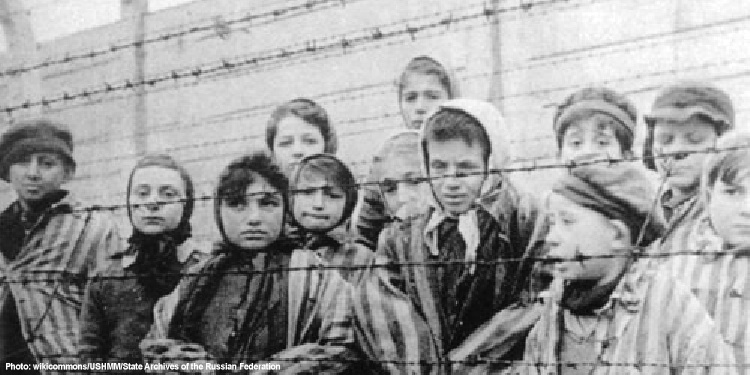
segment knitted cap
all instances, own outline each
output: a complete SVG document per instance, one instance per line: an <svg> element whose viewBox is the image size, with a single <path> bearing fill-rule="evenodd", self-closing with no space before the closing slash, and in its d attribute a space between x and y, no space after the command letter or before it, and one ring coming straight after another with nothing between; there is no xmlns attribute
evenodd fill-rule
<svg viewBox="0 0 750 375"><path fill-rule="evenodd" d="M657 96L650 114L645 116L646 123L652 126L658 120L666 120L685 121L693 116L700 115L707 117L720 126L717 130L721 134L733 128L735 123L735 111L731 99L726 92L710 84L701 82L681 82L664 88Z"/></svg>
<svg viewBox="0 0 750 375"><path fill-rule="evenodd" d="M619 220L626 223L631 232L634 244L640 238L640 243L635 245L646 246L659 237L665 228L660 216L653 212L653 201L655 197L655 192L651 184L641 169L631 165L623 164L610 165L602 164L593 164L585 166L577 167L554 184L552 191L563 196L581 206L597 212L612 220Z"/></svg>
<svg viewBox="0 0 750 375"><path fill-rule="evenodd" d="M30 154L48 152L60 155L71 169L75 169L76 164L73 158L73 142L71 133L64 125L44 119L22 122L14 126L0 137L0 178L9 182L8 174L11 165L17 163Z"/></svg>

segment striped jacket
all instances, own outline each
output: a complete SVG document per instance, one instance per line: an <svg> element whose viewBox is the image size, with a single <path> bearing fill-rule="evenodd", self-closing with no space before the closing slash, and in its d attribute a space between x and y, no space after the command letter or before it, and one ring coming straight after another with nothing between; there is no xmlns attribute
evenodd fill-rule
<svg viewBox="0 0 750 375"><path fill-rule="evenodd" d="M707 216L703 216L693 227L687 237L688 250L707 253L701 256L691 255L669 258L668 265L675 278L687 285L713 318L727 343L733 347L737 363L750 366L750 314L750 274L750 258L746 249L735 249L737 254L716 254L726 250L723 240L715 234L709 223Z"/></svg>
<svg viewBox="0 0 750 375"><path fill-rule="evenodd" d="M595 331L597 339L590 344L596 359L591 374L736 374L735 362L731 348L724 343L717 328L700 303L686 287L672 278L654 261L638 261L631 267L613 293L608 304L598 312ZM572 324L564 324L572 314L562 309L558 303L562 293L562 280L555 280L550 290L550 296L545 301L542 317L532 330L527 340L523 363L517 365L510 373L517 374L560 374L564 368L560 363L577 361L569 358L560 358L561 334L567 332L580 337L586 335L576 331Z"/></svg>
<svg viewBox="0 0 750 375"><path fill-rule="evenodd" d="M294 250L288 267L295 269L289 273L288 300L287 349L267 359L282 365L282 373L316 373L320 372L333 373L344 371L355 356L350 347L354 340L351 324L351 313L350 304L352 289L351 285L344 281L337 270L316 267L328 265L315 252L307 250ZM174 292L162 298L154 308L154 324L146 339L155 340L167 338L167 334L174 311L181 298L186 292L185 288L192 277L185 277ZM307 361L294 361L294 357L311 359Z"/></svg>
<svg viewBox="0 0 750 375"><path fill-rule="evenodd" d="M76 360L79 330L79 319L87 278L93 277L97 271L106 269L111 263L111 256L122 251L121 242L113 222L101 214L83 210L83 205L69 196L49 208L26 234L21 251L11 262L0 255L0 312L11 297L16 301L22 331L37 362L70 362ZM19 202L15 202L5 212L21 209Z"/></svg>
<svg viewBox="0 0 750 375"><path fill-rule="evenodd" d="M449 353L455 347L441 341L444 328L439 315L437 302L431 292L433 287L422 262L427 261L429 252L425 231L429 214L412 215L405 221L388 227L381 233L375 262L377 266L358 287L354 302L355 319L354 326L358 345L369 359L380 362L380 371L391 373L439 373L447 370L436 365L442 360L455 357ZM493 314L521 299L521 295L528 284L530 267L518 262L508 262L484 267L473 280L470 295L463 295L465 306L457 317L454 332L465 331L468 326L479 326L492 318ZM502 188L482 199L481 206L500 224L499 241L507 252L498 248L495 260L524 258L537 220L536 207L507 182ZM492 311L483 322L467 317L471 314L477 315L481 309ZM474 293L490 286L495 289L489 294ZM518 326L519 331L528 328L528 324Z"/></svg>
<svg viewBox="0 0 750 375"><path fill-rule="evenodd" d="M662 204L662 214L667 223L666 231L656 248L656 252L661 253L673 253L687 250L688 244L686 240L690 231L695 223L702 215L704 211L704 206L697 195L681 200L671 199L671 192L667 191L661 198Z"/></svg>

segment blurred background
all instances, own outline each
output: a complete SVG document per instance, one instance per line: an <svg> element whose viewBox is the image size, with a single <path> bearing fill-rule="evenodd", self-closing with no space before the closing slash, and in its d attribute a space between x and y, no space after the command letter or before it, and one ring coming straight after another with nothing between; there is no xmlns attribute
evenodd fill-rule
<svg viewBox="0 0 750 375"><path fill-rule="evenodd" d="M451 64L461 81L462 95L492 101L505 115L517 167L553 161L557 155L551 120L557 103L576 89L591 85L605 86L625 93L638 105L639 115L649 110L656 89L678 79L707 79L730 93L737 109L739 129L746 127L750 106L745 104L750 73L750 2L731 0L130 0L0 0L0 133L24 118L46 116L69 124L76 140L77 177L68 187L89 205L123 205L128 173L141 154L166 152L185 164L195 179L198 195L210 195L219 171L232 159L252 149L263 147L266 121L274 107L295 97L308 97L326 107L339 135L339 155L361 179L368 173L370 158L388 135L402 127L394 81L410 58L426 53ZM195 236L211 239L215 234L210 201L199 202L193 220ZM535 193L545 190L553 174L550 170L512 173ZM9 185L0 183L0 208L15 199ZM128 234L124 209L113 211ZM639 153L645 129L641 120L636 137Z"/></svg>

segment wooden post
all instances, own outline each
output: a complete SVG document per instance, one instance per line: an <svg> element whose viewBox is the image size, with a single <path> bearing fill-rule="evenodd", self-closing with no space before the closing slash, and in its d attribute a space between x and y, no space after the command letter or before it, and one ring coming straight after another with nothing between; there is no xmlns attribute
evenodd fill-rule
<svg viewBox="0 0 750 375"><path fill-rule="evenodd" d="M143 44L145 37L145 18L148 11L148 0L121 0L121 19L129 21L132 25L132 34L134 43L139 43L132 50L133 75L130 82L136 83L143 82L146 78L145 66L146 56L145 46ZM144 85L139 85L133 89L136 93L131 100L133 110L132 123L134 147L135 153L139 155L143 155L148 152L147 120L148 121L146 98L147 93Z"/></svg>
<svg viewBox="0 0 750 375"><path fill-rule="evenodd" d="M22 0L0 0L0 24L5 34L11 63L2 69L33 65L38 62L38 57L35 38L29 17ZM8 103L2 103L1 106L22 104L28 100L36 101L42 97L40 69L14 75L7 78L8 93L7 97ZM23 110L23 115L38 115L43 109L38 106ZM17 118L14 114L12 118Z"/></svg>

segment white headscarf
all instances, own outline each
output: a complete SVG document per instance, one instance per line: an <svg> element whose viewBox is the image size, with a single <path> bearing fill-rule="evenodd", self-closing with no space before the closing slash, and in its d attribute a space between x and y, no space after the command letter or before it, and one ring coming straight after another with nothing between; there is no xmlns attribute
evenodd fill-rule
<svg viewBox="0 0 750 375"><path fill-rule="evenodd" d="M454 99L441 104L428 120L426 125L422 128L420 147L423 161L422 166L425 176L429 176L428 159L424 148L425 142L425 129L429 126L432 119L442 109L451 109L460 111L474 118L486 132L490 143L490 150L487 167L488 171L506 167L510 160L509 145L504 130L507 130L504 119L499 111L495 106L488 102L472 99ZM458 230L466 244L465 261L470 262L476 261L476 253L480 240L479 225L475 208L458 216ZM433 255L439 255L436 231L439 225L449 216L439 203L431 183L432 197L430 204L433 208L424 232L425 240ZM479 199L493 192L500 187L503 177L495 172L487 175L481 189ZM472 274L476 267L472 264L469 269Z"/></svg>

